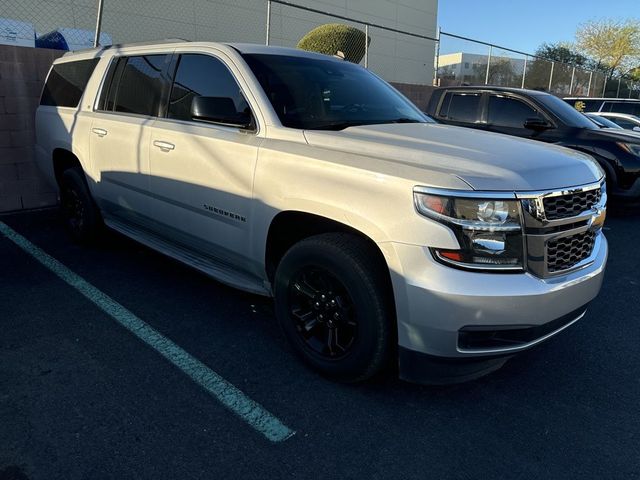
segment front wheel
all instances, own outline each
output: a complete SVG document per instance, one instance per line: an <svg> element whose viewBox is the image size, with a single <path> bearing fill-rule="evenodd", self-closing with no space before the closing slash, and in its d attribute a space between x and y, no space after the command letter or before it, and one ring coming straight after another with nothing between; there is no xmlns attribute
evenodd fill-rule
<svg viewBox="0 0 640 480"><path fill-rule="evenodd" d="M379 254L369 242L354 235L338 233L330 233L308 238L294 245L285 255L277 268L275 282L275 300L277 317L284 332L297 354L314 369L324 375L340 381L353 382L365 380L380 372L387 362L392 348L393 304L385 265L379 260Z"/></svg>

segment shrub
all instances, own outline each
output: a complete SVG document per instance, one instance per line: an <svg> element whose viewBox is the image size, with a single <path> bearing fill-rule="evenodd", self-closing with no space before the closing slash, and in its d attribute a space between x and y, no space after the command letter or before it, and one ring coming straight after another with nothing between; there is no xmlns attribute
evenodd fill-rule
<svg viewBox="0 0 640 480"><path fill-rule="evenodd" d="M355 63L359 63L365 55L365 41L370 45L370 40L363 31L351 26L343 24L326 24L318 27L307 33L297 44L297 48L308 51L316 52L329 55L335 55L339 52L343 53L346 60Z"/></svg>

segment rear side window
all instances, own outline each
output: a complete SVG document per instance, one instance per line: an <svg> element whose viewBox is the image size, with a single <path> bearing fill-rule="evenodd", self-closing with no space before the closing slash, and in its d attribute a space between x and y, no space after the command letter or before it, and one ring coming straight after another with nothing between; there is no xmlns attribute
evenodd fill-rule
<svg viewBox="0 0 640 480"><path fill-rule="evenodd" d="M517 99L504 96L492 95L489 97L488 110L488 116L487 121L489 125L495 126L517 128L523 128L527 119L536 118L542 118L538 111L522 101Z"/></svg>
<svg viewBox="0 0 640 480"><path fill-rule="evenodd" d="M445 96L439 116L449 120L470 123L475 123L480 120L479 115L479 109L481 101L481 93L460 93L448 92Z"/></svg>
<svg viewBox="0 0 640 480"><path fill-rule="evenodd" d="M84 60L55 64L50 72L43 90L40 104L44 105L62 107L77 107L87 84L99 59Z"/></svg>
<svg viewBox="0 0 640 480"><path fill-rule="evenodd" d="M601 100L577 99L575 99L567 102L577 110L581 112L594 112L599 111L602 104Z"/></svg>
<svg viewBox="0 0 640 480"><path fill-rule="evenodd" d="M163 92L166 85L166 81L163 75L165 64L168 60L169 55L157 55L135 56L119 60L108 90L108 97L105 106L107 110L151 116L158 116Z"/></svg>
<svg viewBox="0 0 640 480"><path fill-rule="evenodd" d="M640 114L640 103L630 102L605 102L604 106L603 111L609 112L629 114L636 115Z"/></svg>
<svg viewBox="0 0 640 480"><path fill-rule="evenodd" d="M228 98L233 102L236 112L242 112L249 108L239 86L226 66L219 60L211 56L198 54L185 54L180 57L170 98L168 113L169 118L184 120L191 120L191 105L194 97L199 96Z"/></svg>

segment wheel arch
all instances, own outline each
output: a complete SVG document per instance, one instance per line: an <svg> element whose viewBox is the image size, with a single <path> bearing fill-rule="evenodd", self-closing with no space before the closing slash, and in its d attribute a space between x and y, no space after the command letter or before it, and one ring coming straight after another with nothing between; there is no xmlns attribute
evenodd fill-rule
<svg viewBox="0 0 640 480"><path fill-rule="evenodd" d="M396 262L389 258L391 250L382 248L372 237L358 229L333 219L307 212L292 210L286 210L278 213L272 220L269 226L265 250L265 269L268 280L273 283L277 266L289 248L300 241L315 235L326 233L347 233L365 240L374 254L374 260L379 268L383 269L386 287L395 312L395 302L394 287L391 276L391 270Z"/></svg>

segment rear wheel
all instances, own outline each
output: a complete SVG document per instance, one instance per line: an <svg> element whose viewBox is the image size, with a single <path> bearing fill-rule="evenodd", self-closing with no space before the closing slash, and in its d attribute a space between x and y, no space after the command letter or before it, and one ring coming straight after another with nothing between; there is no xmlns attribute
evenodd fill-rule
<svg viewBox="0 0 640 480"><path fill-rule="evenodd" d="M283 330L297 354L314 369L323 374L339 381L352 382L365 380L380 372L387 362L392 346L393 304L387 284L385 266L378 261L378 254L366 240L350 234L332 233L311 237L296 244L285 254L276 271L275 288L276 312Z"/></svg>
<svg viewBox="0 0 640 480"><path fill-rule="evenodd" d="M60 183L61 210L65 225L73 239L81 243L88 243L96 238L102 225L101 217L97 207L91 196L85 181L84 174L81 169L74 167L66 170L62 173Z"/></svg>

